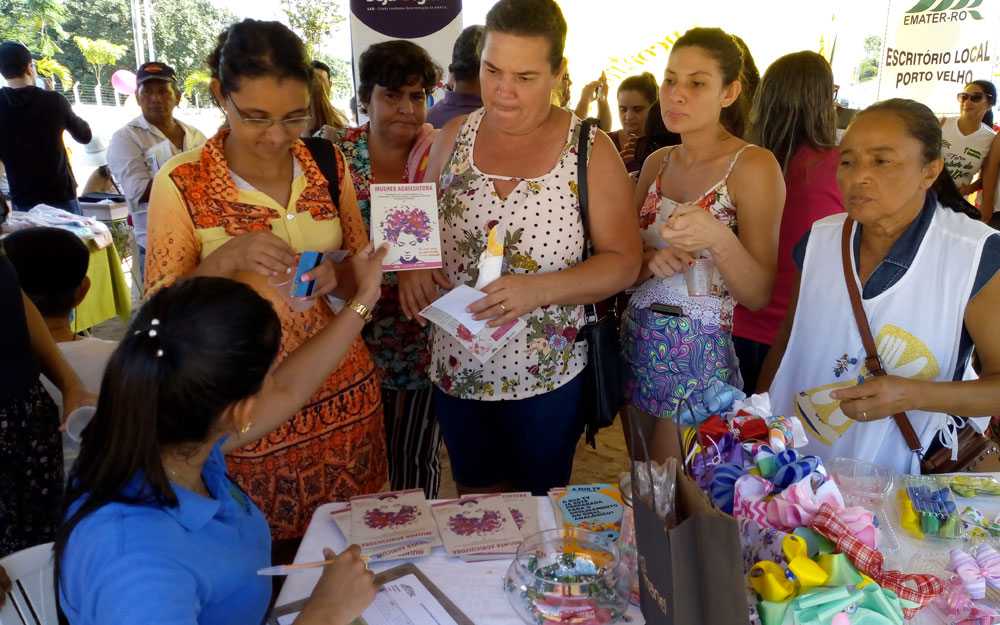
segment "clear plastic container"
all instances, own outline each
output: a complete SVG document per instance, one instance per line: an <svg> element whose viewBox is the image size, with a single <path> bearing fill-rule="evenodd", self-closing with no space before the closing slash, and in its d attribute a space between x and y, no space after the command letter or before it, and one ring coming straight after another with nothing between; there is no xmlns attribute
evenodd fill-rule
<svg viewBox="0 0 1000 625"><path fill-rule="evenodd" d="M860 506L872 511L882 507L886 499L891 492L894 481L894 471L884 465L843 457L837 457L830 460L827 464L828 471L836 481L847 506Z"/></svg>
<svg viewBox="0 0 1000 625"><path fill-rule="evenodd" d="M920 539L931 537L950 539L960 539L966 536L960 516L961 510L957 505L949 487L932 476L904 475L901 478L902 487L898 492L898 498L900 517L900 526L909 533Z"/></svg>

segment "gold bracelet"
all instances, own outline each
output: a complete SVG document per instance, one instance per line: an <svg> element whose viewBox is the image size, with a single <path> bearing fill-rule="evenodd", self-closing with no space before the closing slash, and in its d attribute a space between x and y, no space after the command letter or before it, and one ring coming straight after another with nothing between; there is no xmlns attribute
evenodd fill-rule
<svg viewBox="0 0 1000 625"><path fill-rule="evenodd" d="M373 317L372 313L369 308L352 298L347 302L346 306L359 314L367 324L372 321Z"/></svg>

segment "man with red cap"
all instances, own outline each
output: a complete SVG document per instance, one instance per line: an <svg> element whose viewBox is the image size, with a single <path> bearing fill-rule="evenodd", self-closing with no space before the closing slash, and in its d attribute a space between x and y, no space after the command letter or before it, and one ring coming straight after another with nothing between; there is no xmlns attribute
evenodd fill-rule
<svg viewBox="0 0 1000 625"><path fill-rule="evenodd" d="M164 63L148 62L138 67L136 98L142 113L114 134L108 147L107 160L112 173L119 183L126 197L138 246L140 281L144 273L148 201L154 175L172 156L201 147L207 139L199 130L176 119L173 113L181 98L174 69Z"/></svg>

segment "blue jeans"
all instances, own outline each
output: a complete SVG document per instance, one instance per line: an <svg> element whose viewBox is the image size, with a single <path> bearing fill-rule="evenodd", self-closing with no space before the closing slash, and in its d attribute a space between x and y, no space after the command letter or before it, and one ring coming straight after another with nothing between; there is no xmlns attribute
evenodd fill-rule
<svg viewBox="0 0 1000 625"><path fill-rule="evenodd" d="M472 488L492 486L504 482L512 483L518 491L531 491L534 495L545 496L550 488L568 485L576 445L583 430L582 397L584 375L580 374L558 389L529 398L517 400L484 401L451 397L435 386L434 397L440 430L448 451L455 481L463 486Z"/></svg>
<svg viewBox="0 0 1000 625"><path fill-rule="evenodd" d="M45 202L46 205L72 213L76 215L83 215L82 211L76 198L63 202ZM12 210L15 211L26 212L35 206L27 206L12 204Z"/></svg>

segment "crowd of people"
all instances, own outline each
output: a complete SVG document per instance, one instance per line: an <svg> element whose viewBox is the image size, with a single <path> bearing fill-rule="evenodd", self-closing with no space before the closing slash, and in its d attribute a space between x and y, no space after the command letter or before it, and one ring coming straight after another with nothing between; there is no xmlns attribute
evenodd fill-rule
<svg viewBox="0 0 1000 625"><path fill-rule="evenodd" d="M226 121L209 139L173 115L181 96L173 69L156 61L137 68L139 115L115 133L107 150L108 169L127 199L144 271L144 303L120 344L82 337L68 329L71 312L87 293L87 249L73 234L37 227L6 236L0 256L0 305L8 328L0 337L0 556L53 540L59 605L70 623L226 623L261 622L273 590L254 571L290 559L318 505L380 490L420 488L432 499L440 486L439 448L445 442L459 493L546 491L567 484L585 419L586 306L618 297L624 388L621 422L646 434L652 460L681 455L674 416L719 383L768 394L775 414L801 414L810 428L810 453L875 461L910 474L920 465L891 416L906 410L925 450L955 443L941 432L977 426L1000 407L1000 338L989 317L1000 303L1000 234L988 226L999 189L1000 153L991 124L996 88L980 79L964 87L959 118L938 118L923 103L886 100L858 113L839 139L832 68L821 55L803 50L780 57L760 76L744 41L717 28L692 28L673 44L661 78L648 73L622 79L616 93L621 129L613 132L606 75L586 85L576 109L570 111L565 19L554 0L499 0L482 25L462 31L446 74L422 47L402 39L373 45L360 56L356 102L365 123L355 126L329 102L329 68L310 60L300 39L280 23L245 20L228 27L207 59L211 92ZM37 72L28 48L11 42L0 45L0 159L6 166L15 211L43 204L77 211L74 179L57 134L91 142L90 130L59 94L34 86ZM372 183L437 183L443 268L382 273L385 249L370 244ZM504 227L504 270L467 311L493 328L521 319L527 326L484 363L419 313L455 285L475 285L490 230ZM374 581L354 546L332 560L296 623L350 624L374 596ZM889 376L872 376L844 280L846 263ZM61 422L85 405L97 406L74 461L64 469ZM30 155L7 117L27 108L60 124L36 135ZM341 251L347 260L326 260L300 277L316 285L308 297L289 294L300 253ZM429 110L427 97L443 79L451 89ZM687 273L706 270L704 291L691 290ZM806 416L795 398L811 401Z"/></svg>

